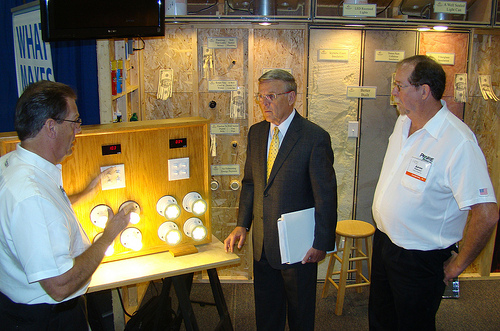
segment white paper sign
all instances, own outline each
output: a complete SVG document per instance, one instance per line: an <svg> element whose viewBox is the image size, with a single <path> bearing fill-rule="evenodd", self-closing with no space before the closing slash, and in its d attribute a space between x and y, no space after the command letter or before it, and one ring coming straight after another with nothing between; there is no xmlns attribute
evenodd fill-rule
<svg viewBox="0 0 500 331"><path fill-rule="evenodd" d="M226 91L233 91L237 90L237 81L235 80L210 80L208 83L208 90L211 91L215 92Z"/></svg>
<svg viewBox="0 0 500 331"><path fill-rule="evenodd" d="M19 97L29 84L42 80L46 80L55 81L52 61L50 44L42 41L41 25L39 4L13 13L13 33L18 95Z"/></svg>

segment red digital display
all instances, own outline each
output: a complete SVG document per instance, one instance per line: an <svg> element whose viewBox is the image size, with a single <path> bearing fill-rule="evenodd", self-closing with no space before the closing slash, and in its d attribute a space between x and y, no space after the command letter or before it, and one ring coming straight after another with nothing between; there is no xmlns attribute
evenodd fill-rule
<svg viewBox="0 0 500 331"><path fill-rule="evenodd" d="M103 145L102 148L102 155L108 155L121 154L121 144L114 144L112 145Z"/></svg>
<svg viewBox="0 0 500 331"><path fill-rule="evenodd" d="M175 139L170 139L169 141L169 145L171 149L176 148L182 148L187 147L187 138L177 138Z"/></svg>

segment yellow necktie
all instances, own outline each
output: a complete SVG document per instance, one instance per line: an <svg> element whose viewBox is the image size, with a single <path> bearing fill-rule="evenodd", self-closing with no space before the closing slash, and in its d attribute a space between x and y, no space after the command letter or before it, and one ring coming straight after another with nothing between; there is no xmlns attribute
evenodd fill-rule
<svg viewBox="0 0 500 331"><path fill-rule="evenodd" d="M267 175L266 179L269 179L270 173L273 166L273 164L278 153L279 147L279 131L278 127L274 127L274 133L272 138L269 150L269 153L267 161Z"/></svg>

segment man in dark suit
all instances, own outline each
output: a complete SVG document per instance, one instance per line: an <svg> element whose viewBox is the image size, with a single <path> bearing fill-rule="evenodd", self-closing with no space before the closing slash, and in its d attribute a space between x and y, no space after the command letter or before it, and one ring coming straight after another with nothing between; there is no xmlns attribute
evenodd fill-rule
<svg viewBox="0 0 500 331"><path fill-rule="evenodd" d="M252 126L249 131L247 154L241 193L237 226L224 242L226 251L233 251L234 245L243 246L247 233L253 224L254 286L257 330L284 330L286 322L286 312L288 308L288 322L290 330L314 330L317 271L317 263L325 258L326 252L334 249L337 208L336 180L333 164L334 158L329 134L321 128L305 119L294 109L297 87L294 77L285 70L275 69L267 72L259 78L259 90L257 98L265 120ZM277 223L282 214L305 209L315 207L315 224L313 244L301 262L293 264L281 264Z"/></svg>

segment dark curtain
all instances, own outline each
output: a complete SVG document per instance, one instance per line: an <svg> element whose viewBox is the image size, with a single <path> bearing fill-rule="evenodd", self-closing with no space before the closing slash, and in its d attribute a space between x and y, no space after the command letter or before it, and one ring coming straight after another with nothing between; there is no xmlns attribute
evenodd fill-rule
<svg viewBox="0 0 500 331"><path fill-rule="evenodd" d="M51 42L51 46L54 74L55 80L69 85L77 92L78 98L77 104L84 124L98 124L100 120L99 110L97 66L96 43L95 39L86 41ZM1 0L0 5L0 39L1 43L0 54L0 132L14 131L14 114L17 97L17 86L15 66L14 46L12 26L12 16L11 9L29 2L21 0Z"/></svg>

